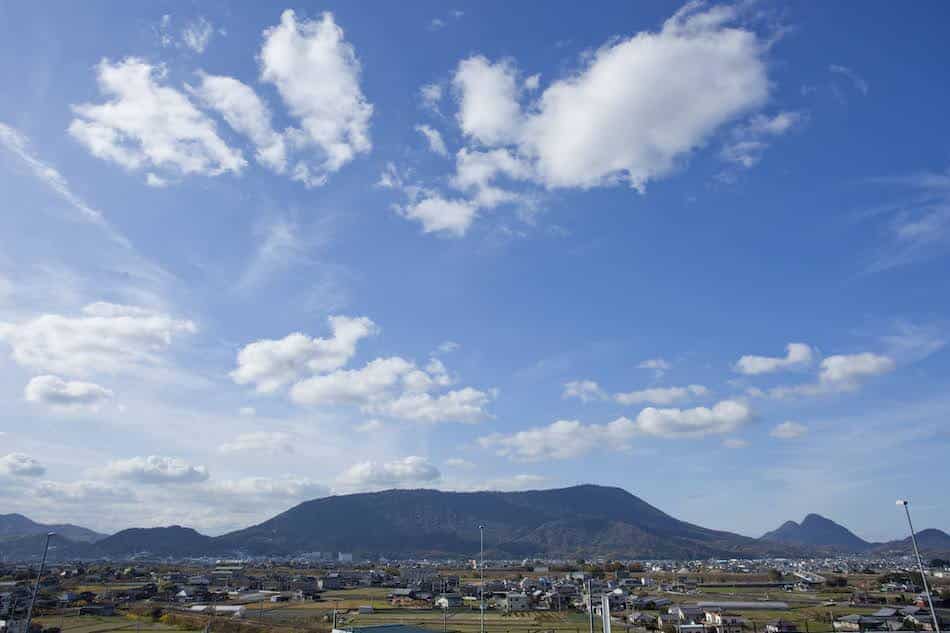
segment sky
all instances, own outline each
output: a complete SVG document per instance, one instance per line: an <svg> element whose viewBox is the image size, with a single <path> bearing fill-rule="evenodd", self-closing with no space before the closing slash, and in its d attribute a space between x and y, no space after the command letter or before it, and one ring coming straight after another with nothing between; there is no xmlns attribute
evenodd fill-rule
<svg viewBox="0 0 950 633"><path fill-rule="evenodd" d="M521 490L589 483L620 486L679 519L754 536L815 511L874 541L907 536L897 497L908 497L917 526L949 529L950 382L950 170L945 3L677 3L601 2L596 12L570 1L519 5L497 2L241 4L205 2L1 4L0 22L0 504L37 520L78 523L101 531L182 523L212 535L246 527L312 497L392 488Z"/></svg>

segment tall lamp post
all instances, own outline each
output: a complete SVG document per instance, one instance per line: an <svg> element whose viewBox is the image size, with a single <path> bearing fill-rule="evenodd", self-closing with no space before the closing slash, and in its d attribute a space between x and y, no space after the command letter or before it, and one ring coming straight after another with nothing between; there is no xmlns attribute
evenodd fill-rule
<svg viewBox="0 0 950 633"><path fill-rule="evenodd" d="M31 624L33 610L41 578L43 574L48 553L50 538L56 533L52 532L48 532L46 536L43 554L31 596L30 602L28 607L24 633L29 633Z"/></svg>
<svg viewBox="0 0 950 633"><path fill-rule="evenodd" d="M932 618L935 632L940 633L939 622L934 608L930 591L927 582L914 529L909 512L909 501L900 498L896 503L904 508L910 531L914 551L922 581L924 592L927 598L929 608Z"/></svg>
<svg viewBox="0 0 950 633"><path fill-rule="evenodd" d="M485 633L485 627L484 582L484 525L480 524L478 527L480 535L480 557L479 561L480 579L480 633Z"/></svg>

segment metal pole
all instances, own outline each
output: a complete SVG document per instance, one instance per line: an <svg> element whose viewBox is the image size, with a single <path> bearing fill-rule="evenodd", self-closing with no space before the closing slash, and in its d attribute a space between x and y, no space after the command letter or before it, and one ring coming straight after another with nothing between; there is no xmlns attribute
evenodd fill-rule
<svg viewBox="0 0 950 633"><path fill-rule="evenodd" d="M484 537L484 525L479 525L480 539L480 559L479 563L480 575L480 633L485 633L485 623L484 618L485 614L484 597Z"/></svg>
<svg viewBox="0 0 950 633"><path fill-rule="evenodd" d="M908 508L909 502L906 500L898 500L897 504L903 506L911 533L913 547L921 576L924 592L927 598L928 603L934 626L934 632L940 633L939 621L935 612L929 588L926 579L915 533Z"/></svg>
<svg viewBox="0 0 950 633"><path fill-rule="evenodd" d="M45 566L49 545L50 537L54 535L53 531L46 534L43 556L34 585L28 609L24 633L29 633L34 605L38 592L40 582Z"/></svg>

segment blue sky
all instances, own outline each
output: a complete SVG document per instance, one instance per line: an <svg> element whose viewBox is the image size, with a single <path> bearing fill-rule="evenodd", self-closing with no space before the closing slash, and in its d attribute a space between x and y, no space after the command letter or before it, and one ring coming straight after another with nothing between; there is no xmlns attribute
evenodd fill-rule
<svg viewBox="0 0 950 633"><path fill-rule="evenodd" d="M212 534L244 526L316 495L397 487L522 489L590 482L621 486L681 519L756 536L784 521L819 511L872 540L904 535L894 498L908 496L920 527L950 528L950 512L937 492L948 484L947 256L950 249L950 182L944 73L946 7L940 3L838 5L603 3L595 13L566 2L512 10L504 3L332 3L240 7L221 3L100 4L0 7L0 186L4 194L0 233L0 500L37 520L74 521L104 530L182 522Z"/></svg>

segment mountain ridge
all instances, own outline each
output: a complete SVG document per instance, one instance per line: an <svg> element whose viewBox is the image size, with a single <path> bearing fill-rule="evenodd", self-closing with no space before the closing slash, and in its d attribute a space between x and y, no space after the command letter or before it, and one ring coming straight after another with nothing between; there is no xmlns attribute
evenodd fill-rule
<svg viewBox="0 0 950 633"><path fill-rule="evenodd" d="M784 556L799 557L815 554L909 552L909 539L870 544L832 520L809 513L800 524L790 520L758 539L725 531L710 529L677 519L622 488L585 484L548 490L455 492L426 489L401 489L338 495L304 501L258 524L213 537L182 526L125 529L95 542L79 542L57 535L50 550L53 559L119 559L138 555L169 559L208 556L291 556L311 552L348 552L369 557L470 557L479 547L478 524L486 524L486 554L498 558L550 557L559 558L602 556L621 558L666 558L677 559ZM0 539L0 558L30 560L42 551L43 534ZM950 552L950 534L930 528L917 533L923 550L936 553Z"/></svg>

